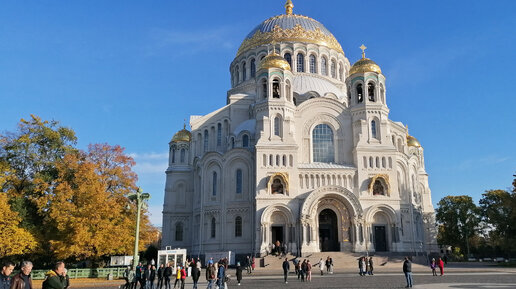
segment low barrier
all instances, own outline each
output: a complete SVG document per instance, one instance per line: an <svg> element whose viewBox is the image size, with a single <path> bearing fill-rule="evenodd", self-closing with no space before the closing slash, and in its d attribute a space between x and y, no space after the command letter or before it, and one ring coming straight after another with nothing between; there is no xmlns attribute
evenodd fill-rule
<svg viewBox="0 0 516 289"><path fill-rule="evenodd" d="M107 278L108 274L112 274L113 279L122 278L126 268L122 267L115 268L98 268L90 269L92 268L82 269L68 269L67 273L70 279L83 278ZM31 273L33 280L41 280L45 278L45 273L50 270L33 270Z"/></svg>

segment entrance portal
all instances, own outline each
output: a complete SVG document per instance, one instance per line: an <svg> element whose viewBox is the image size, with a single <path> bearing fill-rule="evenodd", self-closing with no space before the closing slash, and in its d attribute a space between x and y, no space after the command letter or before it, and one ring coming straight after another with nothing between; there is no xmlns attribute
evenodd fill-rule
<svg viewBox="0 0 516 289"><path fill-rule="evenodd" d="M283 237L283 226L273 226L275 225L271 226L272 234L272 241L275 245L276 241L279 241L282 245L284 240Z"/></svg>
<svg viewBox="0 0 516 289"><path fill-rule="evenodd" d="M337 215L333 210L329 209L324 209L319 215L319 239L321 252L330 251L340 251L338 238L338 234Z"/></svg>
<svg viewBox="0 0 516 289"><path fill-rule="evenodd" d="M385 226L374 226L374 241L375 251L380 252L388 251L387 250L387 244Z"/></svg>

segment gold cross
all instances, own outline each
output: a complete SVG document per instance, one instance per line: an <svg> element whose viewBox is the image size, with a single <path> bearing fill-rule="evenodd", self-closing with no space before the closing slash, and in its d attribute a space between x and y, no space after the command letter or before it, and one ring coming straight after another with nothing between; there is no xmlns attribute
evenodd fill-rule
<svg viewBox="0 0 516 289"><path fill-rule="evenodd" d="M365 58L365 49L367 49L367 47L363 44L359 47L362 51L362 58Z"/></svg>

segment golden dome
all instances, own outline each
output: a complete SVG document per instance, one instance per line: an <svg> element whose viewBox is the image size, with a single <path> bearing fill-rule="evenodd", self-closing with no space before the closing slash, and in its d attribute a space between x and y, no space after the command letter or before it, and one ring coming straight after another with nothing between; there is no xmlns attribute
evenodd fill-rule
<svg viewBox="0 0 516 289"><path fill-rule="evenodd" d="M349 75L351 75L357 73L374 72L380 74L381 74L381 70L379 66L373 61L370 59L365 57L365 50L366 48L363 44L360 48L362 49L362 58L354 64L353 65L349 71Z"/></svg>
<svg viewBox="0 0 516 289"><path fill-rule="evenodd" d="M288 62L281 56L273 52L272 54L268 55L264 58L263 59L260 64L259 69L278 68L286 70L291 70L291 68Z"/></svg>
<svg viewBox="0 0 516 289"><path fill-rule="evenodd" d="M407 144L408 146L421 147L421 145L418 140L414 137L409 135L407 135Z"/></svg>
<svg viewBox="0 0 516 289"><path fill-rule="evenodd" d="M176 143L179 142L190 142L191 138L191 134L184 126L184 128L176 133L173 137L171 141L172 142Z"/></svg>

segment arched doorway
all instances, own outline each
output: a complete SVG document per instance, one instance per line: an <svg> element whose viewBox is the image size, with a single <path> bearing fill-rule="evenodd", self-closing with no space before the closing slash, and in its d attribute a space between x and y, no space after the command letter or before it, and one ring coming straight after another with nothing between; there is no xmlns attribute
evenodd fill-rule
<svg viewBox="0 0 516 289"><path fill-rule="evenodd" d="M319 235L320 249L322 252L329 251L340 251L339 245L338 234L338 222L336 213L330 209L325 209L320 212L319 217Z"/></svg>

